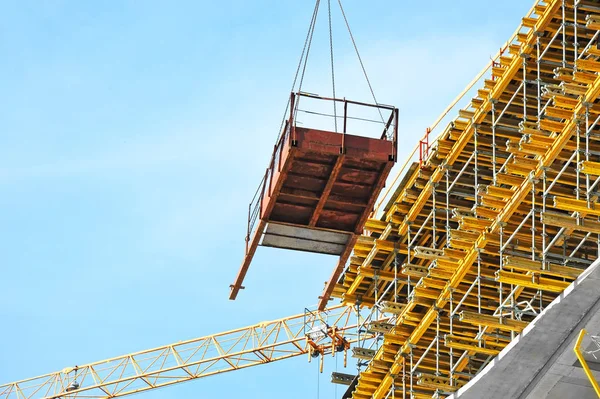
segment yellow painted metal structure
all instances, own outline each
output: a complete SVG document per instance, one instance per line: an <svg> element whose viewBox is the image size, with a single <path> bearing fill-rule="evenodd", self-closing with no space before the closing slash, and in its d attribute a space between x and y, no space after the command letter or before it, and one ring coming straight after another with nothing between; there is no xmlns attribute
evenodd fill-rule
<svg viewBox="0 0 600 399"><path fill-rule="evenodd" d="M191 380L307 354L316 349L321 352L321 360L325 354L348 350L347 345L343 349L338 346L340 337L346 344L356 341L357 318L353 309L345 306L336 306L324 311L315 311L263 323L226 332L180 342L84 365L75 365L56 372L0 386L0 399L21 399L74 397L87 398L113 398L167 386Z"/></svg>
<svg viewBox="0 0 600 399"><path fill-rule="evenodd" d="M600 20L600 7L596 1L550 0L535 2L517 30L477 81L481 85L467 107L457 111L457 116L440 134L423 166L409 169L383 202L358 242L386 241L387 246L367 245L356 246L351 261L333 293L346 304L374 307L396 303L395 328L388 333L370 365L362 372L352 398L361 399L395 397L446 397L479 372L598 256L600 225L598 199L600 167L600 104L600 65L599 34L594 21ZM438 379L425 385L418 377L427 373Z"/></svg>
<svg viewBox="0 0 600 399"><path fill-rule="evenodd" d="M598 383L593 375L591 370L584 357L581 350L581 344L585 335L586 335L586 330L582 329L579 334L574 347L574 351L582 367L596 394L600 399L600 387Z"/></svg>

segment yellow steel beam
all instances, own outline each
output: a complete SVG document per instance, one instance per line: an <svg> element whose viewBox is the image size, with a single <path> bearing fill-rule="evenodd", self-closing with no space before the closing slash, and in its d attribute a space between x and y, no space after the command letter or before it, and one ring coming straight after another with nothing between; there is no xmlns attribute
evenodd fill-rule
<svg viewBox="0 0 600 399"><path fill-rule="evenodd" d="M505 256L503 265L505 269L510 269L541 274L553 275L554 276L573 279L578 277L583 271L582 269L554 264L550 264L544 269L541 261L535 261L515 256Z"/></svg>
<svg viewBox="0 0 600 399"><path fill-rule="evenodd" d="M582 231L596 234L600 234L600 222L584 219L580 217L584 214L580 212L580 216L579 220L569 215L562 215L551 213L545 212L541 212L541 219L542 223L554 226L563 227L567 229L574 230L578 230Z"/></svg>
<svg viewBox="0 0 600 399"><path fill-rule="evenodd" d="M475 325L481 325L499 329L518 332L520 333L528 324L527 322L506 318L482 314L475 312L461 311L459 317L460 321Z"/></svg>
<svg viewBox="0 0 600 399"><path fill-rule="evenodd" d="M542 274L546 274L552 276L576 279L584 270L567 266L553 264L551 263L544 268L541 261L537 261L516 256L504 256L504 268L507 269L519 270L521 271Z"/></svg>
<svg viewBox="0 0 600 399"><path fill-rule="evenodd" d="M496 281L504 283L517 285L523 287L559 293L569 286L570 282L550 278L540 277L539 274L535 274L527 275L519 273L514 273L503 270L496 272Z"/></svg>
<svg viewBox="0 0 600 399"><path fill-rule="evenodd" d="M570 198L555 196L554 199L554 207L561 210L591 214L596 216L600 216L600 209L596 209L596 202L591 202L588 207L588 202L584 200L579 200Z"/></svg>
<svg viewBox="0 0 600 399"><path fill-rule="evenodd" d="M426 388L438 389L444 391L448 392L452 392L457 390L465 384L455 379L453 380L447 377L438 376L433 374L422 373L418 373L417 378L417 385Z"/></svg>
<svg viewBox="0 0 600 399"><path fill-rule="evenodd" d="M481 353L486 355L495 356L501 351L501 347L494 347L494 348L478 346L478 342L472 339L468 339L461 337L446 335L444 345L449 348L451 348L463 350L467 350L472 352Z"/></svg>
<svg viewBox="0 0 600 399"><path fill-rule="evenodd" d="M380 249L378 246L373 246L365 259L360 266L368 267L377 255ZM351 285L346 292L350 296L354 294L358 288L364 277L364 276L359 273L354 280ZM388 224L380 236L380 240L386 240L392 232L393 226L392 224Z"/></svg>
<svg viewBox="0 0 600 399"><path fill-rule="evenodd" d="M581 164L581 170L583 173L598 176L600 176L600 163L596 162L588 161L583 161Z"/></svg>

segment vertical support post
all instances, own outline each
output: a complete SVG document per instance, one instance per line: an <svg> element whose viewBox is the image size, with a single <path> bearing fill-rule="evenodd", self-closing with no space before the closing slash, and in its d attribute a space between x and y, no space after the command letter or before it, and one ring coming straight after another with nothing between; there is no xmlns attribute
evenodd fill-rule
<svg viewBox="0 0 600 399"><path fill-rule="evenodd" d="M500 248L499 257L500 255L499 264L499 270L502 271L503 269L503 251L502 249L504 245L504 236L503 238L504 232L504 223L500 223L499 240ZM500 315L502 318L503 310L503 284L501 280L499 283L499 297L500 311Z"/></svg>
<svg viewBox="0 0 600 399"><path fill-rule="evenodd" d="M375 305L373 306L375 313L375 319L379 321L379 305L378 307L379 301L379 289L378 291L379 285L379 278L378 271L375 271L375 273L373 277L374 291L374 295ZM378 348L379 340L376 340L377 350Z"/></svg>
<svg viewBox="0 0 600 399"><path fill-rule="evenodd" d="M344 106L343 111L344 109L343 126L343 134L345 135L347 132L347 113L348 101L347 103L345 96L344 98Z"/></svg>
<svg viewBox="0 0 600 399"><path fill-rule="evenodd" d="M403 368L402 373L403 371L402 384L403 394L402 398L405 399L406 399L406 359L404 356L403 361Z"/></svg>
<svg viewBox="0 0 600 399"><path fill-rule="evenodd" d="M411 399L413 398L413 392L414 394L413 387L413 350L412 345L409 341L410 349L409 355L410 357L410 377L409 375L410 381L410 388L409 390Z"/></svg>
<svg viewBox="0 0 600 399"><path fill-rule="evenodd" d="M411 265L411 224L412 223L408 222L407 233L408 240L407 245L407 263ZM411 285L411 278L409 274L407 277L407 297L410 297L412 288ZM600 242L599 244L599 249L600 247ZM411 365L411 369L412 371L412 367Z"/></svg>
<svg viewBox="0 0 600 399"><path fill-rule="evenodd" d="M562 0L562 19L561 23L562 35L562 67L566 69L566 43L567 45L566 38L566 1Z"/></svg>
<svg viewBox="0 0 600 399"><path fill-rule="evenodd" d="M440 335L440 309L437 309L436 316L436 355L435 353L436 361L436 376L440 375L439 365L440 355L439 349Z"/></svg>
<svg viewBox="0 0 600 399"><path fill-rule="evenodd" d="M481 314L481 252L478 248L477 255L477 299L478 313ZM482 327L483 326L479 325L479 335L481 335L482 331ZM478 344L481 345L481 339Z"/></svg>
<svg viewBox="0 0 600 399"><path fill-rule="evenodd" d="M343 119L343 128L342 139L342 143L340 151L340 155L345 153L345 136L347 132L347 108L348 104L345 97L344 96L344 100L343 114L344 112ZM334 98L334 104L336 100Z"/></svg>
<svg viewBox="0 0 600 399"><path fill-rule="evenodd" d="M522 58L523 78L523 122L525 123L527 120L527 61L528 55L526 54L522 54Z"/></svg>
<svg viewBox="0 0 600 399"><path fill-rule="evenodd" d="M515 303L515 291L514 284L511 284L510 287L509 295L510 299L510 315L511 319L514 319L515 313L514 315ZM503 256L503 252L501 249L501 256L500 263L501 271L503 268L503 263L504 261ZM504 221L501 226L501 236L503 235L506 224ZM511 340L514 340L515 336L516 336L514 331L511 331ZM502 317L502 313L501 311L501 315ZM502 242L502 237L501 240Z"/></svg>
<svg viewBox="0 0 600 399"><path fill-rule="evenodd" d="M422 168L428 156L429 150L429 140L430 128L428 127L425 134L424 138L419 142L419 159L420 167Z"/></svg>
<svg viewBox="0 0 600 399"><path fill-rule="evenodd" d="M536 243L535 245L536 235L535 218L536 214L535 187L535 180L533 179L531 180L532 188L532 208L531 213L532 211L531 220L531 235L532 239L531 252L531 259L535 261L535 257Z"/></svg>
<svg viewBox="0 0 600 399"><path fill-rule="evenodd" d="M538 126L541 119L541 79L540 62L541 64L540 55L540 39L541 33L536 31L536 66L537 74L536 78L537 84L537 108Z"/></svg>
<svg viewBox="0 0 600 399"><path fill-rule="evenodd" d="M547 169L545 166L542 170L542 186L543 190L542 197L542 214L545 214L546 210L547 198ZM546 224L542 222L542 269L546 269L546 243L547 239Z"/></svg>
<svg viewBox="0 0 600 399"><path fill-rule="evenodd" d="M394 302L397 302L399 298L398 287L398 250L399 249L395 248L394 253Z"/></svg>
<svg viewBox="0 0 600 399"><path fill-rule="evenodd" d="M581 142L580 138L581 134L579 115L576 115L576 154L577 152L576 159L576 189L575 187L576 199L579 200L580 198L580 187L581 165ZM579 218L579 211L578 216Z"/></svg>
<svg viewBox="0 0 600 399"><path fill-rule="evenodd" d="M453 316L452 316L454 311L453 298L453 291L451 288L450 292L449 303L450 308L449 317L449 334L453 336ZM449 349L449 374L451 382L451 385L453 385L454 381L453 349L451 346Z"/></svg>
<svg viewBox="0 0 600 399"><path fill-rule="evenodd" d="M293 145L295 145L297 139L296 135L295 126L295 121L294 119L296 102L295 93L291 92L290 105L290 118L289 123L290 133L292 144Z"/></svg>
<svg viewBox="0 0 600 399"><path fill-rule="evenodd" d="M474 198L475 212L477 215L477 208L479 204L478 197L478 134L478 128L477 124L474 128Z"/></svg>
<svg viewBox="0 0 600 399"><path fill-rule="evenodd" d="M573 23L574 29L574 63L573 68L575 72L577 70L578 52L578 8L579 0L574 0L574 25Z"/></svg>
<svg viewBox="0 0 600 399"><path fill-rule="evenodd" d="M436 226L436 183L434 183L431 188L432 194L432 242L434 249L437 245Z"/></svg>
<svg viewBox="0 0 600 399"><path fill-rule="evenodd" d="M360 338L361 334L360 309L360 305L357 300L356 307L356 313L357 321L356 325L358 326L357 335L357 340L356 344L357 347L361 347L361 342ZM360 374L361 370L361 363L360 359L357 359L357 373Z"/></svg>
<svg viewBox="0 0 600 399"><path fill-rule="evenodd" d="M590 153L589 148L589 140L590 136L589 125L589 110L590 104L588 102L585 109L585 132L586 130L585 137L585 160L589 162L589 157ZM586 182L586 199L588 207L590 206L590 178L589 174L585 174Z"/></svg>
<svg viewBox="0 0 600 399"><path fill-rule="evenodd" d="M492 130L492 162L493 182L494 186L496 183L497 164L496 155L496 112L495 108L496 106L497 100L491 98L491 108Z"/></svg>
<svg viewBox="0 0 600 399"><path fill-rule="evenodd" d="M450 188L449 179L449 167L446 163L445 167L446 187L446 205L445 209L446 215L446 247L449 247L450 241L450 215L449 186Z"/></svg>

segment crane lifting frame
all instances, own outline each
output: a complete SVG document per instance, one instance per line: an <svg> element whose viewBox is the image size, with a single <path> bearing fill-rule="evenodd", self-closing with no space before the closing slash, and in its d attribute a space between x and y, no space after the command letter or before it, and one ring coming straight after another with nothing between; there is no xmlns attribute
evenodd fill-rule
<svg viewBox="0 0 600 399"><path fill-rule="evenodd" d="M340 257L331 280L335 280L341 274L357 238L362 232L366 221L397 157L398 109L391 106L358 102L345 99L329 98L301 92L291 94L289 116L275 146L269 165L249 206L245 256L235 281L231 286L230 300L236 298L258 245L335 255ZM339 103L342 109L342 132L329 131L297 126L297 113L304 111L298 107L302 98L329 102L335 106ZM360 112L361 107L375 109L382 117L381 122L370 120L371 123L381 123L383 128L378 137L372 138L349 134L349 121L359 120L367 121ZM324 309L334 285L327 286L323 294L320 309ZM354 116L349 113L349 106L359 108ZM335 126L337 130L337 116L334 111ZM383 120L383 112L389 117Z"/></svg>

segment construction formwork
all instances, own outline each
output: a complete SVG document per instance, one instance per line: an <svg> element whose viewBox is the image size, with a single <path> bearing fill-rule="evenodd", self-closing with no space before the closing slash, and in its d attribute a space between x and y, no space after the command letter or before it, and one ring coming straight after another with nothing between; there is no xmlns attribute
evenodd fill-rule
<svg viewBox="0 0 600 399"><path fill-rule="evenodd" d="M361 311L368 308L371 314L387 313L390 317L387 322L365 322L362 331L379 334L377 339L355 353L359 360L359 375L346 397L361 398L432 398L449 396L476 375L597 257L600 250L600 105L598 101L600 94L600 2L588 0L537 1L514 34L476 81L480 86L472 100L436 138L429 142L430 129L413 154L420 153L420 162L406 163L399 184L392 185L385 201L367 222L365 232L358 239L346 270L336 282L333 296Z"/></svg>

